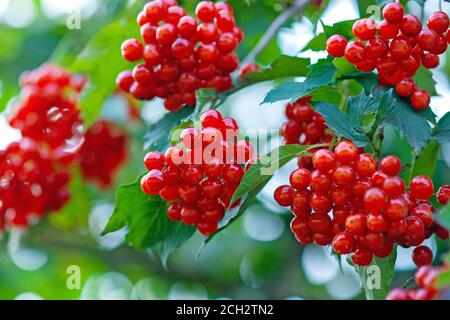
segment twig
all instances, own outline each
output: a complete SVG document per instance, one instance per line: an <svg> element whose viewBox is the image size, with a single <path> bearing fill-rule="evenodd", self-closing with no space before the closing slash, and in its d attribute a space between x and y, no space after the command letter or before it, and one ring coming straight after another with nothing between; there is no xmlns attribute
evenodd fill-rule
<svg viewBox="0 0 450 320"><path fill-rule="evenodd" d="M267 46L280 29L287 21L300 12L309 1L310 0L294 0L293 4L286 10L281 13L272 23L268 28L263 36L258 43L249 54L245 58L241 65L243 66L249 63L254 63L256 59L262 52Z"/></svg>

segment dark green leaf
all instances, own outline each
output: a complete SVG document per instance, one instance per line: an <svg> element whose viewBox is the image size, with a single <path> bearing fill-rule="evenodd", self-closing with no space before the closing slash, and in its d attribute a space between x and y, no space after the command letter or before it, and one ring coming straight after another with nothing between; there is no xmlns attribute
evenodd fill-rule
<svg viewBox="0 0 450 320"><path fill-rule="evenodd" d="M436 284L436 288L443 289L450 287L450 271L441 271L437 277Z"/></svg>
<svg viewBox="0 0 450 320"><path fill-rule="evenodd" d="M374 90L374 95L378 97L384 97L380 100L380 104L377 115L377 120L381 125L390 124L399 130L400 135L406 138L411 147L415 150L416 154L418 154L431 138L431 127L427 120L425 112L417 112L411 108L409 101L398 96L392 89L386 88L378 88Z"/></svg>
<svg viewBox="0 0 450 320"><path fill-rule="evenodd" d="M152 124L148 130L144 138L144 146L146 150L155 150L164 151L169 145L168 137L170 136L170 130L175 127L179 125L184 120L189 120L189 117L193 114L194 110L191 108L183 108L175 112L166 113L161 120L156 123Z"/></svg>
<svg viewBox="0 0 450 320"><path fill-rule="evenodd" d="M271 103L284 100L296 100L305 96L309 95L317 89L324 86L332 84L336 69L332 63L328 61L322 60L316 64L311 66L311 70L306 79L302 82L295 82L285 83L274 89L269 92L262 103Z"/></svg>
<svg viewBox="0 0 450 320"><path fill-rule="evenodd" d="M360 17L367 17L374 13L372 12L368 12L368 10L369 6L376 5L377 5L377 1L375 0L357 0L357 1L359 12Z"/></svg>
<svg viewBox="0 0 450 320"><path fill-rule="evenodd" d="M260 188L261 185L267 183L278 169L284 166L292 159L305 153L312 148L317 147L317 146L287 145L273 150L268 154L262 157L249 168L242 180L231 201L232 203L241 198L246 194L250 193L253 190Z"/></svg>
<svg viewBox="0 0 450 320"><path fill-rule="evenodd" d="M248 74L243 81L244 83L249 82L252 84L255 83L288 77L293 77L306 76L308 73L308 67L310 64L310 59L294 57L290 56L282 55L276 59L271 63L269 67L263 69L259 72L253 73Z"/></svg>
<svg viewBox="0 0 450 320"><path fill-rule="evenodd" d="M394 273L394 269L397 255L397 250L395 247L394 249L389 257L381 259L375 257L370 265L365 267L355 266L355 268L360 276L362 288L363 288L367 300L384 300L390 288Z"/></svg>
<svg viewBox="0 0 450 320"><path fill-rule="evenodd" d="M436 88L436 82L433 77L431 70L427 69L423 66L418 69L418 70L416 74L415 74L413 78L420 89L427 90L430 94L431 96L435 96L437 95Z"/></svg>
<svg viewBox="0 0 450 320"><path fill-rule="evenodd" d="M116 206L102 234L106 234L127 227L127 231L126 240L129 244L138 249L145 249L149 248L161 250L161 256L167 258L168 254L182 244L194 233L195 229L185 225L170 221L166 214L167 202L162 200L159 196L149 196L142 192L139 180L131 184L122 186L118 188L116 196Z"/></svg>
<svg viewBox="0 0 450 320"><path fill-rule="evenodd" d="M436 167L437 161L438 155L439 157L440 145L432 140L431 140L422 151L420 155L416 159L414 163L414 167L412 169L411 174L411 178L419 175L423 175L433 177Z"/></svg>
<svg viewBox="0 0 450 320"><path fill-rule="evenodd" d="M450 230L450 203L449 203L441 209L439 215L437 215L438 220L440 225L441 225L447 229Z"/></svg>
<svg viewBox="0 0 450 320"><path fill-rule="evenodd" d="M434 130L433 137L438 143L442 144L446 143L450 143L450 111L443 116L437 124Z"/></svg>
<svg viewBox="0 0 450 320"><path fill-rule="evenodd" d="M341 78L344 79L353 79L359 83L364 89L366 95L369 95L378 84L379 82L378 78L375 74L371 73L364 73L359 72L355 73L352 73L346 74Z"/></svg>

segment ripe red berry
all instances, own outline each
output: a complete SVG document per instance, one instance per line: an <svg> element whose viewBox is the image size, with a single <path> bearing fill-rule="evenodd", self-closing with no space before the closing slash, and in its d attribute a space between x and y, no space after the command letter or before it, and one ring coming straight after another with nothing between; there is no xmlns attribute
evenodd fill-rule
<svg viewBox="0 0 450 320"><path fill-rule="evenodd" d="M399 3L395 2L391 2L386 5L383 9L383 15L384 19L390 23L394 24L398 24L402 22L402 19L404 14L404 10L403 6Z"/></svg>
<svg viewBox="0 0 450 320"><path fill-rule="evenodd" d="M274 193L274 198L280 206L291 206L292 204L293 199L294 191L292 187L287 185L284 185L277 188Z"/></svg>
<svg viewBox="0 0 450 320"><path fill-rule="evenodd" d="M432 50L436 43L438 39L438 35L435 31L431 30L422 30L419 35L418 42L419 45L423 50L428 51Z"/></svg>
<svg viewBox="0 0 450 320"><path fill-rule="evenodd" d="M198 18L203 22L208 23L213 21L216 13L215 10L215 6L213 2L209 1L201 1L197 6L195 12Z"/></svg>
<svg viewBox="0 0 450 320"><path fill-rule="evenodd" d="M366 51L365 45L360 42L356 41L349 41L345 49L345 56L347 60L351 63L356 63L365 59Z"/></svg>
<svg viewBox="0 0 450 320"><path fill-rule="evenodd" d="M166 9L162 0L153 0L155 1L148 2L145 6L143 11L148 19L154 23L157 23L163 19L166 11L165 9Z"/></svg>
<svg viewBox="0 0 450 320"><path fill-rule="evenodd" d="M422 29L422 25L419 19L414 15L410 14L407 14L403 16L400 26L400 29L404 35L409 36L414 36L418 35L421 31Z"/></svg>
<svg viewBox="0 0 450 320"><path fill-rule="evenodd" d="M175 221L180 221L181 219L181 211L183 207L182 206L180 203L174 203L170 204L167 210L167 214L170 220Z"/></svg>
<svg viewBox="0 0 450 320"><path fill-rule="evenodd" d="M230 11L223 10L216 13L216 22L218 27L220 31L225 32L232 32L235 26L235 20L233 15Z"/></svg>
<svg viewBox="0 0 450 320"><path fill-rule="evenodd" d="M311 173L308 169L301 168L294 171L290 174L290 178L289 178L291 186L297 190L306 190L310 183L311 179Z"/></svg>
<svg viewBox="0 0 450 320"><path fill-rule="evenodd" d="M154 169L161 170L163 169L165 162L165 158L163 154L157 151L152 151L145 156L144 161L146 168L150 171Z"/></svg>
<svg viewBox="0 0 450 320"><path fill-rule="evenodd" d="M352 255L351 258L353 263L359 266L365 266L369 265L372 261L373 257L373 252L367 249L359 248L361 249L357 249Z"/></svg>
<svg viewBox="0 0 450 320"><path fill-rule="evenodd" d="M208 110L208 111L202 114L200 120L202 124L203 128L207 128L212 127L212 128L221 129L223 124L223 120L222 116L220 112L215 110Z"/></svg>
<svg viewBox="0 0 450 320"><path fill-rule="evenodd" d="M407 216L408 212L408 207L404 200L400 198L396 198L389 200L385 207L384 214L392 221L398 221L403 219Z"/></svg>
<svg viewBox="0 0 450 320"><path fill-rule="evenodd" d="M372 59L379 59L383 57L388 53L389 49L389 47L385 40L384 40L380 37L376 37L376 38L369 40L366 47L367 56Z"/></svg>
<svg viewBox="0 0 450 320"><path fill-rule="evenodd" d="M120 72L116 79L116 84L119 89L125 92L129 92L130 90L130 88L134 81L132 76L132 72L128 70Z"/></svg>
<svg viewBox="0 0 450 320"><path fill-rule="evenodd" d="M345 227L346 231L351 233L354 234L361 234L365 232L367 227L367 223L366 216L363 214L358 213L348 216L345 222Z"/></svg>
<svg viewBox="0 0 450 320"><path fill-rule="evenodd" d="M314 153L312 161L315 168L323 172L327 172L334 168L335 166L336 157L334 153L331 151L327 149L320 149Z"/></svg>
<svg viewBox="0 0 450 320"><path fill-rule="evenodd" d="M375 22L372 19L368 18L362 18L364 19L357 20L353 25L352 29L354 36L364 41L370 40L374 38L376 34L376 30L377 31Z"/></svg>
<svg viewBox="0 0 450 320"><path fill-rule="evenodd" d="M437 200L440 204L445 205L449 202L450 196L450 186L448 185L443 185L445 186L441 186L438 191L436 197Z"/></svg>
<svg viewBox="0 0 450 320"><path fill-rule="evenodd" d="M358 151L354 144L351 142L347 141L343 141L336 146L335 151L336 156L336 160L341 163L344 164L350 163L356 160L358 156Z"/></svg>
<svg viewBox="0 0 450 320"><path fill-rule="evenodd" d="M341 35L332 35L327 41L326 47L328 54L334 57L343 57L345 53L345 49L347 44L347 42L346 38Z"/></svg>
<svg viewBox="0 0 450 320"><path fill-rule="evenodd" d="M398 37L393 40L392 41L390 45L390 52L392 56L396 59L403 59L409 56L410 53L412 49L411 45L407 39Z"/></svg>
<svg viewBox="0 0 450 320"><path fill-rule="evenodd" d="M396 156L395 155L391 155L382 159L380 166L381 170L386 174L390 176L394 176L398 175L401 171L402 166L401 163L400 159Z"/></svg>
<svg viewBox="0 0 450 320"><path fill-rule="evenodd" d="M341 233L336 234L333 240L333 248L336 253L341 254L348 254L352 252L353 252L354 247L355 243L354 237L350 234L345 232L341 232Z"/></svg>
<svg viewBox="0 0 450 320"><path fill-rule="evenodd" d="M385 20L384 20L379 23L379 32L381 37L385 40L393 39L394 38L398 35L399 31L399 25L397 24L392 24L388 22Z"/></svg>
<svg viewBox="0 0 450 320"><path fill-rule="evenodd" d="M428 91L424 90L417 90L412 94L411 99L411 104L414 109L418 110L422 110L427 109L429 105L431 100Z"/></svg>
<svg viewBox="0 0 450 320"><path fill-rule="evenodd" d="M423 66L429 69L431 69L435 68L439 66L440 62L439 56L435 54L427 52L428 53L425 53L422 59L422 62Z"/></svg>
<svg viewBox="0 0 450 320"><path fill-rule="evenodd" d="M416 90L416 86L415 81L410 78L405 78L396 85L396 92L399 96L404 97L410 97Z"/></svg>
<svg viewBox="0 0 450 320"><path fill-rule="evenodd" d="M167 23L162 25L161 25L157 28L156 33L156 40L158 44L168 47L172 45L172 43L176 40L177 36L177 30L175 26L171 24Z"/></svg>
<svg viewBox="0 0 450 320"><path fill-rule="evenodd" d="M412 180L410 184L410 191L412 196L417 199L421 199L426 200L432 197L432 196L434 192L434 186L432 181L429 177L423 176L417 176L412 179Z"/></svg>
<svg viewBox="0 0 450 320"><path fill-rule="evenodd" d="M363 177L368 177L372 176L375 171L376 171L377 167L376 161L374 159L371 154L367 153L363 153L365 154L361 154L357 157L356 164L356 170L359 175Z"/></svg>
<svg viewBox="0 0 450 320"><path fill-rule="evenodd" d="M385 193L381 189L377 188L371 188L365 193L364 198L364 204L366 209L375 214L379 213L383 210L387 200L386 197Z"/></svg>
<svg viewBox="0 0 450 320"><path fill-rule="evenodd" d="M196 207L184 205L181 211L181 218L184 224L193 225L198 224L201 220L201 213Z"/></svg>
<svg viewBox="0 0 450 320"><path fill-rule="evenodd" d="M395 177L387 177L384 182L383 187L384 192L388 195L386 196L392 197L394 198L399 196L403 193L405 189L405 185L403 179L399 177L393 176Z"/></svg>
<svg viewBox="0 0 450 320"><path fill-rule="evenodd" d="M149 195L157 195L161 189L163 189L166 184L165 177L164 179L164 174L159 170L153 169L155 170L152 170L144 176L141 180L141 187L144 192Z"/></svg>
<svg viewBox="0 0 450 320"><path fill-rule="evenodd" d="M223 176L225 180L233 184L239 184L242 179L244 175L244 171L241 165L235 164L226 164L224 167L223 172Z"/></svg>
<svg viewBox="0 0 450 320"><path fill-rule="evenodd" d="M449 18L448 16L445 12L439 11L432 14L427 21L427 25L429 29L436 31L438 33L444 33L448 30L449 26Z"/></svg>
<svg viewBox="0 0 450 320"><path fill-rule="evenodd" d="M417 267L421 267L426 265L430 265L433 259L433 255L431 250L429 247L425 246L419 246L415 248L413 252L412 257L414 263Z"/></svg>
<svg viewBox="0 0 450 320"><path fill-rule="evenodd" d="M130 39L125 41L124 41L121 47L122 52L122 56L128 61L133 62L137 61L141 59L143 54L143 46L139 40L135 39Z"/></svg>

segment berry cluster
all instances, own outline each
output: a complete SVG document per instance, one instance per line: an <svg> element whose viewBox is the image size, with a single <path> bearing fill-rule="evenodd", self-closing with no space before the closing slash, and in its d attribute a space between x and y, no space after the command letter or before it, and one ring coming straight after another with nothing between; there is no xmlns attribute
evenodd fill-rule
<svg viewBox="0 0 450 320"><path fill-rule="evenodd" d="M70 177L68 172L56 164L48 153L44 153L39 147L37 143L29 139L25 138L20 142L11 143L6 149L0 152L0 229L14 227L26 227L39 219L50 211L59 209L69 200L69 192L67 187Z"/></svg>
<svg viewBox="0 0 450 320"><path fill-rule="evenodd" d="M440 290L436 286L436 280L440 273L448 271L449 266L447 265L440 267L433 267L428 265L426 266L422 266L416 271L415 278L418 288L410 290L409 289L399 288L394 289L390 292L386 298L388 300L431 300L436 298L440 295Z"/></svg>
<svg viewBox="0 0 450 320"><path fill-rule="evenodd" d="M165 154L154 151L149 153L145 158L145 165L149 172L141 179L141 188L147 195L155 195L159 194L162 199L172 202L167 211L168 217L174 221L180 221L189 225L196 225L198 229L203 235L208 236L217 230L218 224L223 217L227 208L237 206L239 202L231 204L232 197L246 171L242 166L253 158L253 145L247 141L238 139L239 128L235 120L231 118L223 118L219 111L211 110L201 114L201 125L202 129L190 128L183 129L180 135L180 139L184 147L174 146L169 148Z"/></svg>
<svg viewBox="0 0 450 320"><path fill-rule="evenodd" d="M308 102L310 101L311 97L306 97L291 103L288 103L285 108L285 113L288 120L282 126L280 132L284 139L284 144L293 144L310 145L320 143L327 143L332 141L333 135L328 128L322 115L314 111L312 107ZM303 168L312 169L312 157L299 157L299 167Z"/></svg>
<svg viewBox="0 0 450 320"><path fill-rule="evenodd" d="M418 17L411 14L404 14L404 8L400 3L394 2L386 5L383 10L384 19L378 25L370 18L360 19L353 24L353 35L360 40L347 42L346 38L340 35L334 35L327 40L327 50L330 55L336 57L345 57L348 61L356 66L360 71L369 72L377 69L379 79L381 84L387 86L391 85L395 86L398 95L409 98L412 107L417 110L426 109L430 103L430 96L428 91L417 88L413 77L421 65L430 69L439 66L439 55L445 53L447 48L447 42L450 42L449 19L445 12L436 12L431 15L427 22L428 29L422 30L422 24Z"/></svg>
<svg viewBox="0 0 450 320"><path fill-rule="evenodd" d="M312 160L314 170L299 168L290 174L290 185L284 185L277 188L274 194L275 199L281 206L290 206L295 217L292 221L291 228L299 242L306 245L313 242L323 246L332 244L335 252L339 254L351 254L352 262L363 267L371 263L373 256L382 258L390 255L395 242L405 247L420 246L424 240L435 233L439 237L447 239L449 235L447 230L437 225L434 221L432 204L426 200L433 196L434 188L431 179L422 175L412 178L409 192L405 190L405 183L398 175L402 168L400 160L395 156L386 156L379 165L369 153L360 153L353 143L344 140L335 147L334 152L327 149L320 149L314 153ZM417 247L413 257L415 263L419 265L429 264L432 258L431 251L426 247Z"/></svg>
<svg viewBox="0 0 450 320"><path fill-rule="evenodd" d="M37 69L24 73L21 77L21 94L18 101L13 107L8 117L9 122L12 127L20 130L23 136L32 139L37 142L46 144L53 149L64 148L68 141L78 136L82 136L82 122L77 104L79 94L85 83L85 78L77 75L73 75L56 65L44 65Z"/></svg>
<svg viewBox="0 0 450 320"><path fill-rule="evenodd" d="M196 91L202 88L214 88L220 91L228 90L232 85L230 74L239 66L239 59L234 51L243 38L243 31L236 25L232 8L228 3L222 2L201 1L196 8L196 15L198 19L188 16L183 8L177 5L176 0L155 0L146 4L138 19L143 43L136 39L130 39L125 41L122 46L122 55L127 61L136 62L143 59L143 63L138 65L131 71L124 71L118 75L116 82L120 89L131 94L137 99L150 100L156 97L164 98L164 107L171 112L177 110L185 105L192 106L196 104Z"/></svg>
<svg viewBox="0 0 450 320"><path fill-rule="evenodd" d="M125 133L111 122L104 120L99 120L93 124L85 134L83 143L79 152L79 161L82 172L86 180L94 181L98 183L101 187L106 188L110 186L117 170L126 160L128 156L127 151L127 137Z"/></svg>

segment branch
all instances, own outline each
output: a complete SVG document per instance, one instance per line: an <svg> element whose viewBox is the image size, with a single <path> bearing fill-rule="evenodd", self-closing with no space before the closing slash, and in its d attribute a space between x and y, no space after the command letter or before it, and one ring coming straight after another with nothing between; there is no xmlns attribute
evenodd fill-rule
<svg viewBox="0 0 450 320"><path fill-rule="evenodd" d="M281 13L272 23L268 28L258 43L249 54L245 58L241 65L245 65L249 63L254 63L256 59L267 46L283 25L294 16L300 12L308 4L309 0L294 0L293 4L286 10Z"/></svg>

